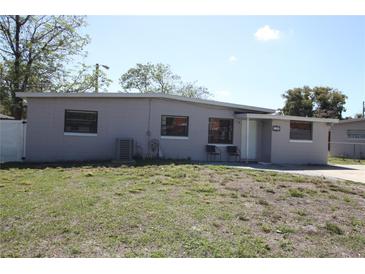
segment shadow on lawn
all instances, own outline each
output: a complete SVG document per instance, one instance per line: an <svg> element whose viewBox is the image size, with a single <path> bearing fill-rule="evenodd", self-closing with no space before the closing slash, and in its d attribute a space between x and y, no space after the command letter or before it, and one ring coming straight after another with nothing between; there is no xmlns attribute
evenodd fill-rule
<svg viewBox="0 0 365 274"><path fill-rule="evenodd" d="M333 165L300 165L284 164L280 165L274 164L256 164L246 165L249 167L255 168L263 170L273 170L284 171L309 170L357 170L355 169L356 168Z"/></svg>
<svg viewBox="0 0 365 274"><path fill-rule="evenodd" d="M217 165L231 167L247 167L255 169L274 171L273 170L279 171L300 170L354 170L353 168L333 165L289 165L265 164L254 162L244 163L246 162L203 162L187 160L157 159L139 159L129 163L118 162L109 160L99 161L78 161L56 162L40 162L36 163L16 162L5 163L0 165L0 169L4 170L12 168L25 169L34 169L57 168L64 168L87 167L94 168L101 167L116 168L130 166L138 167L147 166L154 166L169 165L173 164L178 165L185 165L189 164L200 165Z"/></svg>
<svg viewBox="0 0 365 274"><path fill-rule="evenodd" d="M138 167L143 166L149 166L154 165L158 166L163 165L169 165L174 164L178 165L193 164L205 164L201 162L196 162L188 160L181 160L147 159L145 160L139 160L126 163L127 162L106 161L108 160L100 161L76 161L54 162L34 162L30 163L24 162L12 162L0 164L0 169L5 170L13 168L22 169L34 169L57 168L64 168L87 167L94 168L101 167L116 168L130 166Z"/></svg>

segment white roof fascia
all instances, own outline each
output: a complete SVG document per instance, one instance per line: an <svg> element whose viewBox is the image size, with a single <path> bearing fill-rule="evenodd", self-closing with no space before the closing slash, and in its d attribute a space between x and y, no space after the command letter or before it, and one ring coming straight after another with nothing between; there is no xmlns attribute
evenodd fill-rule
<svg viewBox="0 0 365 274"><path fill-rule="evenodd" d="M276 111L273 109L263 108L259 107L236 104L204 99L192 98L174 95L161 94L153 93L146 94L142 93L102 93L64 93L46 92L42 93L34 92L21 92L16 94L16 96L22 98L86 98L154 98L175 100L179 101L195 103L202 104L225 107L240 110L249 110L263 112L272 113Z"/></svg>
<svg viewBox="0 0 365 274"><path fill-rule="evenodd" d="M280 120L288 120L303 121L314 122L333 123L338 123L339 119L321 118L310 117L292 116L281 115L265 114L255 114L251 113L253 114L236 114L236 118L240 118L245 119L249 118L250 119L261 119Z"/></svg>
<svg viewBox="0 0 365 274"><path fill-rule="evenodd" d="M341 120L339 122L340 124L347 123L361 122L365 122L365 118L353 118L355 119L351 119Z"/></svg>

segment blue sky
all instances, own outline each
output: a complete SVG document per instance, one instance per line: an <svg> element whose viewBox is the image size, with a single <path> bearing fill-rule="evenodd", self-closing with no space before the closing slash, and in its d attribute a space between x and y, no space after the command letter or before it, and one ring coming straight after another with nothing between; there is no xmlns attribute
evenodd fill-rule
<svg viewBox="0 0 365 274"><path fill-rule="evenodd" d="M282 93L290 88L306 85L312 86L321 85L333 87L342 91L349 97L346 106L348 110L344 116L348 116L362 111L362 102L365 98L365 17L330 16L168 16L89 16L87 31L92 39L87 48L88 53L87 64L101 63L110 66L109 77L114 81L109 89L112 93L121 89L118 82L120 75L136 64L149 62L170 64L173 71L187 81L196 81L207 88L215 95L212 99L243 104L274 108L280 108L283 104Z"/></svg>

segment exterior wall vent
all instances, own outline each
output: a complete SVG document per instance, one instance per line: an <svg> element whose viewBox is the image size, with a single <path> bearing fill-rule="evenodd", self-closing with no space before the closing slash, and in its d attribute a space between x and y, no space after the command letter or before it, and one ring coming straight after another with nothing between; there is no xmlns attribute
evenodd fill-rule
<svg viewBox="0 0 365 274"><path fill-rule="evenodd" d="M134 151L134 143L133 139L122 139L118 138L116 141L116 159L117 161L126 162L130 162L134 159L132 159Z"/></svg>

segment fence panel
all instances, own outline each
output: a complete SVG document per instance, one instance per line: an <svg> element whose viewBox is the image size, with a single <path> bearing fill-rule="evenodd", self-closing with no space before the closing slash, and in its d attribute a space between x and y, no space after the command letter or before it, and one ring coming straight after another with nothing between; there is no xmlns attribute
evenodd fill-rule
<svg viewBox="0 0 365 274"><path fill-rule="evenodd" d="M26 126L26 121L18 120L0 120L0 163L11 162L15 162L22 161L25 157L25 148Z"/></svg>
<svg viewBox="0 0 365 274"><path fill-rule="evenodd" d="M330 142L330 152L331 156L343 157L347 158L360 159L365 159L365 143L345 142Z"/></svg>

